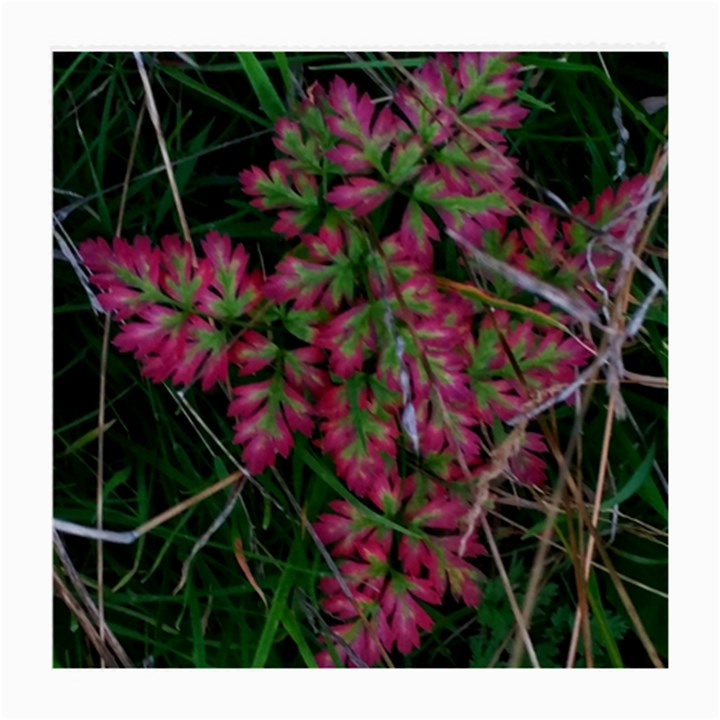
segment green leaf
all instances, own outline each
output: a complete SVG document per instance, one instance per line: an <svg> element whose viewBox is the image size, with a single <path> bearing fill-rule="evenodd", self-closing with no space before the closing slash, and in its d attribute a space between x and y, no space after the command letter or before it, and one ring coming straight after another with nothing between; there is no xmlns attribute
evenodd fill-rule
<svg viewBox="0 0 720 720"><path fill-rule="evenodd" d="M185 86L209 98L231 110L245 118L251 120L264 127L268 127L271 123L260 116L248 110L243 106L231 100L222 94L195 80L187 76L184 71L164 65L159 65L162 72L172 77Z"/></svg>
<svg viewBox="0 0 720 720"><path fill-rule="evenodd" d="M639 491L642 486L650 476L650 472L655 458L655 445L653 444L642 462L632 475L626 484L612 497L604 501L601 505L601 509L607 510L615 505L619 505Z"/></svg>
<svg viewBox="0 0 720 720"><path fill-rule="evenodd" d="M103 489L104 495L106 498L119 486L127 481L131 474L132 470L131 466L127 466L113 474L113 476L104 484Z"/></svg>
<svg viewBox="0 0 720 720"><path fill-rule="evenodd" d="M424 149L422 145L416 140L411 140L408 144L403 147L398 149L397 153L393 159L393 163L388 176L388 181L394 185L400 185L414 175L419 168L418 164L423 155Z"/></svg>
<svg viewBox="0 0 720 720"><path fill-rule="evenodd" d="M94 427L68 446L63 452L58 455L59 458L73 453L95 440L99 434L99 427ZM117 419L112 419L104 425L104 432L107 432L115 423Z"/></svg>
<svg viewBox="0 0 720 720"><path fill-rule="evenodd" d="M267 618L263 627L256 651L251 664L252 668L265 668L280 621L287 611L287 601L294 584L296 572L294 568L300 560L302 548L302 538L296 534L290 553L287 564L280 577Z"/></svg>
<svg viewBox="0 0 720 720"><path fill-rule="evenodd" d="M286 53L282 52L273 52L276 61L284 84L287 98L291 97L293 88L292 84L290 68Z"/></svg>
<svg viewBox="0 0 720 720"><path fill-rule="evenodd" d="M267 74L257 59L254 53L238 52L236 54L246 72L257 97L261 108L273 123L286 113L284 105Z"/></svg>
<svg viewBox="0 0 720 720"><path fill-rule="evenodd" d="M516 97L528 106L538 109L547 110L554 113L555 111L553 104L546 103L523 91L518 89L515 93Z"/></svg>
<svg viewBox="0 0 720 720"><path fill-rule="evenodd" d="M589 592L588 597L596 623L600 631L600 637L614 668L623 668L624 666L620 652L603 607L595 572L596 571L592 571L589 578L588 587Z"/></svg>
<svg viewBox="0 0 720 720"><path fill-rule="evenodd" d="M311 342L315 333L314 326L326 320L328 316L327 310L319 309L311 310L289 310L282 320L285 327L291 334L305 342Z"/></svg>
<svg viewBox="0 0 720 720"><path fill-rule="evenodd" d="M474 197L460 196L452 196L441 198L436 198L431 200L432 204L454 213L462 212L470 214L481 213L491 209L502 209L505 205L504 198L497 192L489 192Z"/></svg>
<svg viewBox="0 0 720 720"><path fill-rule="evenodd" d="M304 661L309 668L318 668L317 663L313 654L302 632L302 629L292 609L286 607L281 619L282 624L295 643Z"/></svg>

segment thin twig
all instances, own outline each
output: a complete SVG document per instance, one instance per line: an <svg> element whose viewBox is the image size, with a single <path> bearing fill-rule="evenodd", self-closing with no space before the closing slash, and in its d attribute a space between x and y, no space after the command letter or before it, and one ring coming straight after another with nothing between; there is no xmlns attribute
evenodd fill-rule
<svg viewBox="0 0 720 720"><path fill-rule="evenodd" d="M78 594L86 610L96 625L99 625L99 612L69 556L58 532L53 530L53 543L55 551L72 585ZM133 665L122 646L118 641L110 627L107 627L106 644L113 651L120 662L125 667L132 667Z"/></svg>
<svg viewBox="0 0 720 720"><path fill-rule="evenodd" d="M134 162L142 124L147 103L143 102L139 112L131 145L125 176L123 182L115 236L120 237L122 229L124 214Z"/></svg>
<svg viewBox="0 0 720 720"><path fill-rule="evenodd" d="M540 667L529 633L514 595L513 590L506 572L503 563L493 536L492 530L489 525L486 517L482 515L480 521L494 560L499 572L501 580L511 607L521 637L529 657L530 661L534 668Z"/></svg>
<svg viewBox="0 0 720 720"><path fill-rule="evenodd" d="M227 476L189 498L168 509L134 529L120 532L104 530L100 532L95 528L53 518L53 528L59 532L86 538L121 544L131 544L139 538L165 522L197 504L245 476L249 477L248 471L244 469Z"/></svg>
<svg viewBox="0 0 720 720"><path fill-rule="evenodd" d="M97 540L97 561L98 595L100 640L104 643L105 635L104 606L104 561L102 533L103 529L104 462L105 399L106 389L106 378L109 338L111 322L110 314L106 313L105 317L102 343L100 377L99 405L98 418L98 434L97 438L98 446L96 494L97 514L97 529L100 534ZM104 667L104 661L101 657L101 667Z"/></svg>
<svg viewBox="0 0 720 720"><path fill-rule="evenodd" d="M83 609L77 602L63 582L58 574L56 568L53 571L53 582L56 593L60 596L67 606L70 611L75 615L86 636L95 647L100 657L101 667L108 667L117 668L118 664L93 625L88 618L86 613Z"/></svg>
<svg viewBox="0 0 720 720"><path fill-rule="evenodd" d="M591 520L593 528L597 528L602 500L606 473L608 464L608 458L612 428L615 411L615 395L610 395L601 450L600 464L596 489L594 505ZM581 607L578 603L575 615L566 665L569 668L573 666L579 637L579 629L581 617ZM593 534L589 538L583 571L583 579L587 583L589 577L595 543Z"/></svg>
<svg viewBox="0 0 720 720"><path fill-rule="evenodd" d="M197 540L182 567L181 577L172 594L175 595L180 591L187 581L190 565L193 559L205 546L209 541L212 536L222 525L235 507L245 482L245 478L241 478L237 483L226 503L224 508L218 515L205 533Z"/></svg>
<svg viewBox="0 0 720 720"><path fill-rule="evenodd" d="M146 94L146 101L151 120L156 131L158 143L165 166L185 241L192 247L191 234L183 208L172 165L168 152L152 88L140 52L133 51L140 75Z"/></svg>

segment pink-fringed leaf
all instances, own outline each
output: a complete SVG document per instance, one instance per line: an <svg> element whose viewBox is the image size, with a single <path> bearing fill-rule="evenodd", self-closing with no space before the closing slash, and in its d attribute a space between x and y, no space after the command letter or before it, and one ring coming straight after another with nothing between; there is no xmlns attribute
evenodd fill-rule
<svg viewBox="0 0 720 720"><path fill-rule="evenodd" d="M461 404L445 402L445 412L436 399L425 398L417 403L417 421L421 452L431 454L449 454L454 458L459 453L469 462L478 457L480 449L480 440L473 428L478 422L473 413L475 403L469 402Z"/></svg>
<svg viewBox="0 0 720 720"><path fill-rule="evenodd" d="M139 312L138 316L143 322L133 322L125 324L112 343L122 351L134 353L139 358L155 353L160 353L185 324L184 314L179 311L155 305Z"/></svg>
<svg viewBox="0 0 720 720"><path fill-rule="evenodd" d="M547 447L541 434L535 433L527 433L524 444L520 451L510 459L509 464L511 471L520 482L530 485L539 485L544 484L547 478L546 469L548 464L535 453L547 453Z"/></svg>
<svg viewBox="0 0 720 720"><path fill-rule="evenodd" d="M271 227L272 231L289 238L299 235L310 221L309 214L298 210L283 210L278 213L278 219Z"/></svg>
<svg viewBox="0 0 720 720"><path fill-rule="evenodd" d="M403 216L399 234L399 240L408 255L417 261L422 268L430 270L433 260L433 253L430 241L437 241L439 237L438 229L416 201L411 200L408 204Z"/></svg>
<svg viewBox="0 0 720 720"><path fill-rule="evenodd" d="M317 403L318 413L326 419L320 424L323 435L322 448L333 457L338 473L355 493L362 496L369 495L378 484L383 485L397 451L395 442L398 432L394 419L379 403L359 376L355 376L342 385L329 387Z"/></svg>
<svg viewBox="0 0 720 720"><path fill-rule="evenodd" d="M228 376L230 347L224 331L215 327L203 318L196 316L191 316L187 322L189 330L185 344L180 352L175 371L172 376L173 383L189 385L198 377L201 381L201 389L207 392L216 382L225 382Z"/></svg>
<svg viewBox="0 0 720 720"><path fill-rule="evenodd" d="M233 390L234 398L228 409L228 415L237 418L234 441L244 446L243 459L251 473L257 473L274 464L277 453L287 458L293 445L291 431L298 431L306 435L312 433L312 409L303 397L276 375L271 379L238 387Z"/></svg>
<svg viewBox="0 0 720 720"><path fill-rule="evenodd" d="M367 303L361 303L338 315L321 329L316 339L316 344L330 351L330 367L333 372L342 378L347 378L362 367L363 360L363 350L375 350L375 342L372 336L371 319L372 306Z"/></svg>
<svg viewBox="0 0 720 720"><path fill-rule="evenodd" d="M314 218L318 209L318 184L314 175L293 169L288 161L273 161L269 167L269 174L256 167L240 172L240 181L244 191L254 198L250 204L262 210L279 210L279 219L273 226L274 231L289 237L299 234Z"/></svg>
<svg viewBox="0 0 720 720"><path fill-rule="evenodd" d="M200 272L206 279L197 295L197 306L200 311L217 319L232 321L252 312L259 302L261 277L259 272L247 273L249 257L241 244L232 249L229 236L211 231L201 243L206 257L201 263Z"/></svg>
<svg viewBox="0 0 720 720"><path fill-rule="evenodd" d="M637 212L646 212L646 208L639 207L646 196L647 176L643 175L637 175L627 180L623 181L616 191L611 188L606 188L595 200L593 212L586 217L592 225L602 227L610 224L609 233L619 240L623 238Z"/></svg>
<svg viewBox="0 0 720 720"><path fill-rule="evenodd" d="M374 168L372 164L365 156L363 150L353 145L346 143L340 143L326 154L327 158L341 167L344 172L350 174L362 174L370 171Z"/></svg>
<svg viewBox="0 0 720 720"><path fill-rule="evenodd" d="M127 319L149 305L149 301L143 299L144 297L142 293L119 286L110 288L108 291L102 293L98 296L98 300L103 309L108 312L113 312L118 320L123 320Z"/></svg>
<svg viewBox="0 0 720 720"><path fill-rule="evenodd" d="M342 77L336 76L331 83L327 98L330 106L338 115L327 117L328 126L333 133L351 142L362 143L370 139L371 131L371 124L374 112L374 107L370 98L367 94L360 95L354 84L348 84Z"/></svg>
<svg viewBox="0 0 720 720"><path fill-rule="evenodd" d="M289 167L294 170L299 170L317 174L321 173L320 156L319 146L315 138L311 136L306 138L299 124L287 118L279 118L275 125L276 136L272 141L278 149L292 159L288 161Z"/></svg>
<svg viewBox="0 0 720 720"><path fill-rule="evenodd" d="M467 505L445 491L438 491L433 498L427 500L422 506L407 512L405 516L406 521L414 525L424 528L438 530L456 530L460 519L464 517L468 511Z"/></svg>
<svg viewBox="0 0 720 720"><path fill-rule="evenodd" d="M340 209L351 209L355 217L360 217L369 213L385 201L389 195L389 188L378 181L370 178L360 177L350 177L347 184L337 186L327 194L326 199Z"/></svg>
<svg viewBox="0 0 720 720"><path fill-rule="evenodd" d="M430 549L426 543L420 540L404 535L400 540L398 551L398 557L406 574L413 577L419 577L427 568L428 576L431 579L439 577L438 563L436 554ZM440 583L437 591L442 594L443 589Z"/></svg>
<svg viewBox="0 0 720 720"><path fill-rule="evenodd" d="M476 342L471 350L473 358L469 371L472 385L480 413L489 408L503 419L509 419L530 401L533 393L546 391L553 386L560 388L574 379L576 370L583 367L592 355L591 350L573 337L568 336L558 329L529 321L517 322L504 310L498 310L493 314L494 324L488 316L481 322ZM522 370L526 390L518 381L511 361L499 337L499 332L503 333L513 356L514 363Z"/></svg>
<svg viewBox="0 0 720 720"><path fill-rule="evenodd" d="M232 360L238 367L240 375L246 376L254 374L267 366L275 360L280 349L267 338L254 330L247 330L233 347Z"/></svg>
<svg viewBox="0 0 720 720"><path fill-rule="evenodd" d="M283 360L284 376L288 384L298 391L307 389L313 397L319 397L330 384L329 374L322 366L325 362L325 354L320 348L309 346L292 350L284 353Z"/></svg>
<svg viewBox="0 0 720 720"><path fill-rule="evenodd" d="M320 516L314 526L320 540L327 545L333 545L332 554L339 557L350 557L354 554L359 554L360 548L367 542L371 541L378 532L378 528L368 515L345 500L334 500L329 504L334 513L327 513ZM393 538L390 533L385 533L389 541Z"/></svg>
<svg viewBox="0 0 720 720"><path fill-rule="evenodd" d="M437 146L447 141L455 128L455 121L452 113L445 109L447 97L447 90L440 64L436 59L432 59L413 72L416 82L411 85L400 85L394 99L417 133L423 145L431 144Z"/></svg>
<svg viewBox="0 0 720 720"><path fill-rule="evenodd" d="M91 272L91 279L94 285L103 291L99 296L99 300L104 309L114 312L119 320L126 319L150 303L161 298L163 294L159 287L161 271L161 249L151 247L149 238L142 236L135 238L132 245L122 238L115 238L111 246L103 239L87 240L80 244L79 253L85 265Z"/></svg>
<svg viewBox="0 0 720 720"><path fill-rule="evenodd" d="M322 227L320 236L303 235L303 243L309 250L310 260L288 255L276 266L276 272L268 278L263 289L265 296L277 302L294 301L293 307L298 310L308 310L319 306L331 311L337 311L343 300L352 301L354 296L355 278L355 268L349 257L338 249L333 254L328 244L335 241L335 233Z"/></svg>
<svg viewBox="0 0 720 720"><path fill-rule="evenodd" d="M476 568L464 559L459 556L459 552L461 540L461 534L441 537L437 540L437 544L443 552L440 562L441 573L445 575L451 593L456 600L462 600L466 605L474 607L478 605L481 595L479 586L480 574ZM484 554L485 550L475 539L471 538L466 544L464 557L471 558Z"/></svg>
<svg viewBox="0 0 720 720"><path fill-rule="evenodd" d="M432 629L433 623L430 617L415 600L412 593L422 594L426 602L440 603L440 599L422 580L416 579L411 580L403 578L389 583L381 600L381 613L379 617L379 634L385 647L390 648L395 645L399 652L406 654L420 645L419 629L427 631Z"/></svg>
<svg viewBox="0 0 720 720"><path fill-rule="evenodd" d="M398 186L410 180L420 172L421 168L421 161L426 150L418 138L412 138L401 145L396 145L391 156L390 167L388 175L388 182L393 185Z"/></svg>
<svg viewBox="0 0 720 720"><path fill-rule="evenodd" d="M367 94L359 94L355 85L346 83L342 78L337 77L332 81L327 98L330 106L337 114L329 114L326 119L329 130L338 137L363 150L363 155L374 167L379 168L383 153L391 143L402 124L387 106L380 111L374 121L375 107Z"/></svg>

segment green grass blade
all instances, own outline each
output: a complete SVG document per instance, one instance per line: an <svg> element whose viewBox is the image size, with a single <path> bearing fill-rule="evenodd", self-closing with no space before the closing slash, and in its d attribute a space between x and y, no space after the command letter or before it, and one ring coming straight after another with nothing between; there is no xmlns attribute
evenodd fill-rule
<svg viewBox="0 0 720 720"><path fill-rule="evenodd" d="M263 111L273 123L286 113L284 105L267 74L253 53L237 52L237 56L244 68Z"/></svg>
<svg viewBox="0 0 720 720"><path fill-rule="evenodd" d="M162 72L168 75L187 87L214 101L231 110L239 115L264 127L268 127L270 124L267 120L249 110L218 92L187 76L185 72L177 69L165 66L161 66Z"/></svg>
<svg viewBox="0 0 720 720"><path fill-rule="evenodd" d="M296 535L286 566L277 584L277 589L274 595L266 621L263 627L255 654L251 664L252 668L265 668L280 621L286 611L288 598L295 581L295 571L293 567L299 560L302 550L301 538Z"/></svg>
<svg viewBox="0 0 720 720"><path fill-rule="evenodd" d="M613 667L618 668L623 668L624 666L618 646L610 630L607 618L601 600L599 589L594 571L592 571L588 583L588 598L592 609L593 615L600 630L600 637L603 644L607 651Z"/></svg>
<svg viewBox="0 0 720 720"><path fill-rule="evenodd" d="M193 657L196 668L207 668L204 635L202 627L202 616L198 599L194 589L194 585L192 582L189 587L188 598L193 645Z"/></svg>
<svg viewBox="0 0 720 720"><path fill-rule="evenodd" d="M606 510L623 502L634 495L649 478L655 457L655 445L653 444L646 456L640 465L632 475L626 484L612 497L604 501L601 505L601 509Z"/></svg>
<svg viewBox="0 0 720 720"><path fill-rule="evenodd" d="M291 609L286 607L281 619L283 626L295 643L302 658L309 668L318 668L314 655L307 642L303 634L300 626L294 613Z"/></svg>
<svg viewBox="0 0 720 720"><path fill-rule="evenodd" d="M60 78L53 88L53 97L57 92L62 87L78 66L89 53L79 53L77 57L65 71Z"/></svg>
<svg viewBox="0 0 720 720"><path fill-rule="evenodd" d="M285 89L286 95L287 98L291 98L293 93L293 87L290 67L287 56L284 52L274 52L273 55L277 63L278 69L281 75Z"/></svg>

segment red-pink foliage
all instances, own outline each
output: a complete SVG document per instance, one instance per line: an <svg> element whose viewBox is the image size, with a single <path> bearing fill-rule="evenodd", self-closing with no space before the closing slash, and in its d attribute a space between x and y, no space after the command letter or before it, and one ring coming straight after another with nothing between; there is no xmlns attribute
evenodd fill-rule
<svg viewBox="0 0 720 720"><path fill-rule="evenodd" d="M220 233L209 233L202 243L202 258L176 237L164 238L157 248L146 238L85 241L79 249L105 308L124 323L114 342L119 349L133 353L148 379L188 385L199 380L204 391L221 382L231 395L228 413L235 421L234 436L249 472L260 473L291 454L297 433L308 437L333 461L337 474L357 500L334 500L314 525L320 540L331 547L346 587L335 576L322 579L323 607L335 619L333 648L319 652L319 664L376 665L384 652L411 652L434 624L424 605L440 606L448 591L455 601L474 606L480 601L479 570L469 561L485 551L474 535L464 539L475 478L491 465L497 425L518 417L539 398L569 384L594 353L591 341L567 332L574 319L534 301L503 278L488 279L500 309L477 305L457 291L463 284L439 282L440 266L474 290L468 269L442 261L451 247L447 229L505 264L581 298L591 308L597 308L597 283L611 284L616 252L594 243L587 224L604 224L620 243L628 229L628 212L642 197L645 179L637 177L599 195L593 206L583 200L572 209L576 219L561 223L543 206L525 200L516 185L518 163L507 155L506 130L518 127L528 111L516 101L519 65L506 53L440 54L415 71L413 81L399 86L391 104L378 103L338 76L326 91L318 86L290 117L277 121L274 143L281 156L264 170L255 166L240 173L241 185L254 207L276 215L275 233L298 240L263 280L245 249ZM544 482L547 469L543 436L528 431L522 446L508 459L505 476L530 485ZM526 225L516 222L518 205L526 205Z"/></svg>

